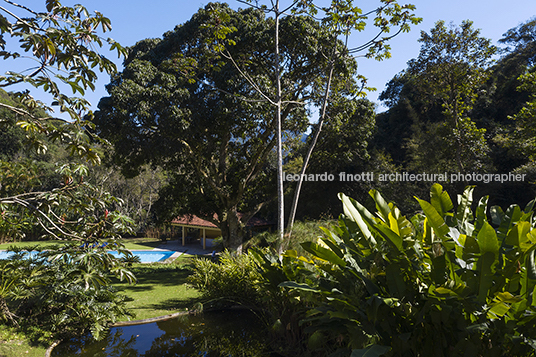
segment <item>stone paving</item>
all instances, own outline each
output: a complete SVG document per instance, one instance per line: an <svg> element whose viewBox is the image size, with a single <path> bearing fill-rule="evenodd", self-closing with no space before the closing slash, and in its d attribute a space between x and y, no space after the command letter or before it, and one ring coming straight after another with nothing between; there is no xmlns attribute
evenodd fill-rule
<svg viewBox="0 0 536 357"><path fill-rule="evenodd" d="M208 247L204 250L200 242L195 242L190 244L182 245L182 240L180 239L178 240L171 240L161 244L161 245L154 249L155 250L175 251L176 253L171 258L175 258L183 254L194 255L211 255L215 249Z"/></svg>

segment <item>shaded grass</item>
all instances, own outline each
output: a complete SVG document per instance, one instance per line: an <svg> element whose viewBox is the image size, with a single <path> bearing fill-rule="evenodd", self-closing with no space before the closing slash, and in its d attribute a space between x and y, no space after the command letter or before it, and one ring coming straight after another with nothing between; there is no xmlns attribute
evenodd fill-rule
<svg viewBox="0 0 536 357"><path fill-rule="evenodd" d="M134 264L131 269L137 277L138 281L134 286L127 283L115 281L114 286L128 297L127 308L136 315L133 319L137 320L150 318L169 314L190 309L200 300L201 294L187 283L187 278L192 272L190 262L192 256L181 256L171 264L154 263L150 264Z"/></svg>
<svg viewBox="0 0 536 357"><path fill-rule="evenodd" d="M14 328L1 325L0 330L0 357L13 357L18 356L41 357L45 355L45 352L48 346L39 345L29 342L27 336L20 332L19 332Z"/></svg>

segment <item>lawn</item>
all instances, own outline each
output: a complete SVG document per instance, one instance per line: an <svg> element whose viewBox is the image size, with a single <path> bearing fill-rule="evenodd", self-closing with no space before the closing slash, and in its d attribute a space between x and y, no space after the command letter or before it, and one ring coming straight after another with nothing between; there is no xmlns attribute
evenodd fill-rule
<svg viewBox="0 0 536 357"><path fill-rule="evenodd" d="M126 249L135 250L151 250L157 247L162 244L162 240L151 238L127 238L119 241L124 244ZM6 250L11 246L24 247L22 248L31 247L38 245L44 247L57 244L61 244L64 242L57 240L52 240L50 241L25 241L13 243L14 242L0 244L0 250Z"/></svg>
<svg viewBox="0 0 536 357"><path fill-rule="evenodd" d="M29 342L24 334L18 332L13 328L7 327L1 324L0 333L0 357L24 356L35 357L40 357L44 356L47 347L43 346L37 346Z"/></svg>
<svg viewBox="0 0 536 357"><path fill-rule="evenodd" d="M183 255L175 260L172 264L163 264L159 263L147 264L134 264L131 269L137 277L138 281L134 286L127 283L116 282L114 286L128 296L129 300L127 306L136 316L132 319L137 320L150 318L169 314L190 309L195 303L199 301L200 293L187 285L187 277L191 274L190 265L191 256L187 255Z"/></svg>

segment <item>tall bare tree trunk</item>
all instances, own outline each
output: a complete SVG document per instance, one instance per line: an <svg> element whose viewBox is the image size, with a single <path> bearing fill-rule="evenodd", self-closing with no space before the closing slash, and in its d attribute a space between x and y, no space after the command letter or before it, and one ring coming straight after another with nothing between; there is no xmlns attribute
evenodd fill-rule
<svg viewBox="0 0 536 357"><path fill-rule="evenodd" d="M282 253L284 228L284 203L283 180L282 140L281 106L282 97L281 99L281 83L280 60L279 37L279 23L281 14L279 11L279 0L276 0L275 5L275 60L276 92L276 118L277 154L277 195L278 199L277 220L277 228L279 236L280 246L280 253Z"/></svg>
<svg viewBox="0 0 536 357"><path fill-rule="evenodd" d="M309 147L302 165L300 175L295 188L293 200L287 225L287 230L288 240L291 237L294 220L303 180L302 180L305 173L311 156L318 139L323 124L325 120L327 104L328 102L330 90L334 67L334 60L330 64L328 80L325 91L320 115L318 124L311 143Z"/></svg>

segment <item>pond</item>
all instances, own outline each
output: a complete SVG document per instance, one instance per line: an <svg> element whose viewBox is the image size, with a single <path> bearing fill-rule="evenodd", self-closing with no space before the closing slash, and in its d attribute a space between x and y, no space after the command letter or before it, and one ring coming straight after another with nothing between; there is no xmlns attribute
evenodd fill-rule
<svg viewBox="0 0 536 357"><path fill-rule="evenodd" d="M88 336L78 339L74 339L61 344L53 350L52 356L63 357L147 357L180 356L189 357L193 356L216 357L230 356L257 357L275 357L280 355L269 353L267 335L261 322L254 313L246 310L225 310L214 312L207 312L196 315L186 315L168 320L146 324L111 328L109 333L102 341L94 341Z"/></svg>

